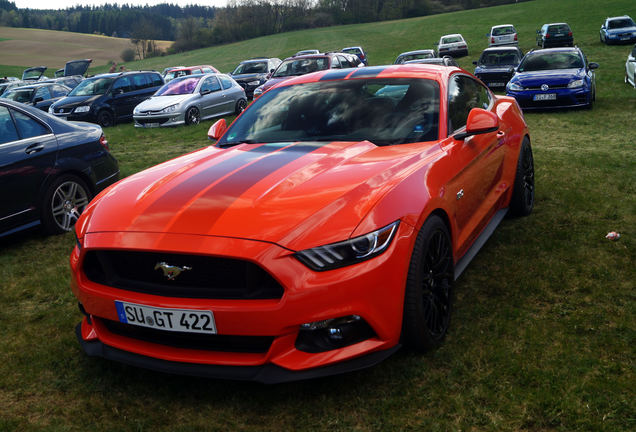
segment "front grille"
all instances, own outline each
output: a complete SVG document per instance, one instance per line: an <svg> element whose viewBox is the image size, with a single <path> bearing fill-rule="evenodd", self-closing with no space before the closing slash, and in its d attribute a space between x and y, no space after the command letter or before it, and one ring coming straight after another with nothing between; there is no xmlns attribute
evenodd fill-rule
<svg viewBox="0 0 636 432"><path fill-rule="evenodd" d="M83 264L84 273L89 280L104 285L126 290L170 297L217 299L280 299L284 291L282 286L268 273L259 266L247 261L209 256L166 253L110 250L92 250L87 252ZM157 265L161 263L179 267L190 267L170 280Z"/></svg>
<svg viewBox="0 0 636 432"><path fill-rule="evenodd" d="M552 90L557 89L566 89L568 88L568 84L562 84L560 85L549 85L549 86L548 90L544 91L548 93ZM541 86L536 86L538 87L526 87L525 90L541 90L543 91L541 88Z"/></svg>
<svg viewBox="0 0 636 432"><path fill-rule="evenodd" d="M135 121L140 124L145 124L154 123L163 124L165 123L170 119L167 117L163 118L136 118Z"/></svg>
<svg viewBox="0 0 636 432"><path fill-rule="evenodd" d="M114 334L151 343L185 349L203 350L227 352L260 353L266 353L269 349L273 341L274 337L266 336L243 336L191 333L167 331L144 327L104 319L100 319L108 331Z"/></svg>

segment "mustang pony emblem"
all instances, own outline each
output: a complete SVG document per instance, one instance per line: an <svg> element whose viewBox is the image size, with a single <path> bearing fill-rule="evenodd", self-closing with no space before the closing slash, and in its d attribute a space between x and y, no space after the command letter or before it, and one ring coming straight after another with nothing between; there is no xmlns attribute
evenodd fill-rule
<svg viewBox="0 0 636 432"><path fill-rule="evenodd" d="M154 270L160 269L163 271L163 275L169 279L167 280L173 280L177 277L184 271L193 269L191 267L185 266L181 267L170 265L165 262L159 262L155 265Z"/></svg>

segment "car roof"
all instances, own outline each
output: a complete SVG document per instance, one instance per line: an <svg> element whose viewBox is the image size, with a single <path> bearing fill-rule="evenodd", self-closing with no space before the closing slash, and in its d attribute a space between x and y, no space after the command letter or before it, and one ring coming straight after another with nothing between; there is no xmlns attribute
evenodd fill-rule
<svg viewBox="0 0 636 432"><path fill-rule="evenodd" d="M557 22L553 23L549 23L543 24L548 26L559 25L567 25L569 28L569 25L565 22Z"/></svg>
<svg viewBox="0 0 636 432"><path fill-rule="evenodd" d="M514 51L521 52L520 48L516 46L498 46L494 47L489 47L484 49L483 52L489 51L487 52L507 51Z"/></svg>
<svg viewBox="0 0 636 432"><path fill-rule="evenodd" d="M352 46L348 47L342 48L342 50L351 49L357 49L362 50L361 46Z"/></svg>
<svg viewBox="0 0 636 432"><path fill-rule="evenodd" d="M608 20L620 19L624 19L628 18L630 19L632 18L628 15L625 15L621 16L617 16L605 18Z"/></svg>
<svg viewBox="0 0 636 432"><path fill-rule="evenodd" d="M514 25L510 24L505 24L501 25L497 25L491 27L493 28L508 27L514 27Z"/></svg>
<svg viewBox="0 0 636 432"><path fill-rule="evenodd" d="M419 50L415 50L401 53L398 57L400 56L412 54L425 53L434 53L434 50L432 49L423 49Z"/></svg>
<svg viewBox="0 0 636 432"><path fill-rule="evenodd" d="M463 36L461 34L457 33L455 34L448 34L441 36L441 38L455 36L459 36L463 38Z"/></svg>

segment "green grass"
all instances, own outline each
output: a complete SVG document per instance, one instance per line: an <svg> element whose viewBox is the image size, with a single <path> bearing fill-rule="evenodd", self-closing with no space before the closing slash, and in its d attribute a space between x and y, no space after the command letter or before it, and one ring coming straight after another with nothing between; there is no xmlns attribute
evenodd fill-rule
<svg viewBox="0 0 636 432"><path fill-rule="evenodd" d="M81 317L69 288L68 255L75 241L72 234L47 238L31 232L0 241L0 431L46 430L65 431L103 430L108 431L295 430L552 431L631 431L636 427L635 324L636 168L634 122L636 91L622 84L623 66L629 47L600 45L597 30L605 15L636 14L631 0L605 2L601 12L595 0L563 0L559 2L542 1L398 22L358 26L366 36L377 34L375 26L387 26L387 40L367 39L372 62L420 46L404 43L429 33L423 46L455 24L471 43L471 56L461 61L468 66L484 45L489 23L513 23L519 28L523 47L541 22L568 20L590 60L599 62L597 103L593 109L526 114L535 156L537 193L534 214L524 219L506 219L456 284L455 308L449 336L440 348L421 356L403 350L376 367L359 372L312 381L270 386L164 375L85 356L74 338L74 326ZM206 132L212 121L198 126L142 131L125 124L104 131L125 175L208 144ZM241 44L242 53L219 47L232 60L216 57L229 65L255 45L254 53L268 44L261 39ZM324 37L342 47L356 41L335 35L355 31L356 25L324 30ZM292 50L316 45L314 29L303 40L303 32L275 36L297 41ZM616 243L603 238L612 229L623 235ZM392 39L397 33L423 27L418 33Z"/></svg>

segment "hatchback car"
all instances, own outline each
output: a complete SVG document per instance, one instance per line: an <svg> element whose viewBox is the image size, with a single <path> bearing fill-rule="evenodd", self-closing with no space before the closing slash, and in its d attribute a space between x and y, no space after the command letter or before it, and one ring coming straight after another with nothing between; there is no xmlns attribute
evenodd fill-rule
<svg viewBox="0 0 636 432"><path fill-rule="evenodd" d="M517 32L513 25L508 24L506 25L501 25L493 26L489 34L487 34L488 42L489 46L512 45L510 44L518 45L518 39Z"/></svg>
<svg viewBox="0 0 636 432"><path fill-rule="evenodd" d="M342 49L341 52L349 54L356 55L362 63L366 66L368 66L368 57L366 53L361 46L353 46L351 47L347 47Z"/></svg>
<svg viewBox="0 0 636 432"><path fill-rule="evenodd" d="M171 68L163 74L163 78L166 83L173 79L178 77L196 74L215 73L220 73L217 69L212 66L208 65L198 65L200 66L195 66L175 68Z"/></svg>
<svg viewBox="0 0 636 432"><path fill-rule="evenodd" d="M49 107L55 102L66 96L71 90L70 88L60 84L52 83L47 83L41 82L41 83L22 86L12 88L2 95L2 98L11 100L33 106L44 111L48 111Z"/></svg>
<svg viewBox="0 0 636 432"><path fill-rule="evenodd" d="M625 83L631 85L636 89L636 46L635 44L628 56L625 65Z"/></svg>
<svg viewBox="0 0 636 432"><path fill-rule="evenodd" d="M624 15L625 16L607 18L601 27L600 32L600 41L607 44L624 43L631 43L636 41L636 24L630 16Z"/></svg>
<svg viewBox="0 0 636 432"><path fill-rule="evenodd" d="M77 121L87 121L97 123L104 127L111 126L119 122L132 120L134 108L140 103L152 96L164 83L160 73L153 71L137 71L129 72L104 74L85 79L64 98L51 105L48 112L62 118Z"/></svg>
<svg viewBox="0 0 636 432"><path fill-rule="evenodd" d="M416 50L412 51L404 52L398 55L398 56L394 62L394 64L403 64L409 61L421 59L436 58L435 51L431 49L424 49L422 50Z"/></svg>
<svg viewBox="0 0 636 432"><path fill-rule="evenodd" d="M0 237L40 225L50 234L61 233L71 230L78 217L88 204L91 198L104 188L119 179L118 163L109 151L107 142L100 127L96 125L65 122L33 107L0 98L0 178Z"/></svg>
<svg viewBox="0 0 636 432"><path fill-rule="evenodd" d="M159 89L153 96L136 106L133 113L135 127L146 127L173 126L183 124L190 125L197 124L202 120L233 113L241 113L247 104L246 96L242 87L226 74L200 74L181 77L172 80Z"/></svg>
<svg viewBox="0 0 636 432"><path fill-rule="evenodd" d="M573 47L574 43L573 34L571 29L567 23L553 23L549 24L544 24L539 31L537 29L537 45L542 48L568 46Z"/></svg>
<svg viewBox="0 0 636 432"><path fill-rule="evenodd" d="M420 352L441 345L449 326L453 300L452 284L508 211L518 216L531 214L534 201L534 169L529 131L514 99L495 95L477 79L461 69L431 65L396 65L340 70L326 70L284 81L254 101L228 129L224 118L213 125L208 134L217 143L124 179L92 203L76 226L77 243L71 254L71 286L84 316L75 333L85 353L155 370L232 379L278 382L342 373L377 364L404 344Z"/></svg>
<svg viewBox="0 0 636 432"><path fill-rule="evenodd" d="M491 88L504 88L514 73L514 69L518 66L523 56L523 54L518 47L509 46L507 47L493 47L485 49L480 56L478 61L473 62L476 66L474 74Z"/></svg>
<svg viewBox="0 0 636 432"><path fill-rule="evenodd" d="M230 75L245 91L245 93L248 98L252 98L255 89L267 81L268 77L278 66L281 62L281 60L277 58L264 58L255 58L243 61L238 65Z"/></svg>
<svg viewBox="0 0 636 432"><path fill-rule="evenodd" d="M461 34L452 34L448 35L445 35L441 37L437 45L436 56L441 57L445 55L449 55L453 57L460 57L468 55L468 47L466 42Z"/></svg>
<svg viewBox="0 0 636 432"><path fill-rule="evenodd" d="M579 48L556 48L533 51L526 54L517 68L516 72L507 85L507 95L514 97L523 109L537 109L571 107L583 106L591 108L596 96L596 84L594 70L600 66L596 63L588 63L587 58Z"/></svg>

